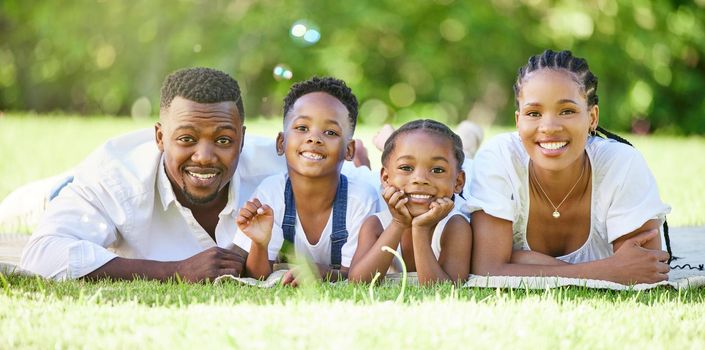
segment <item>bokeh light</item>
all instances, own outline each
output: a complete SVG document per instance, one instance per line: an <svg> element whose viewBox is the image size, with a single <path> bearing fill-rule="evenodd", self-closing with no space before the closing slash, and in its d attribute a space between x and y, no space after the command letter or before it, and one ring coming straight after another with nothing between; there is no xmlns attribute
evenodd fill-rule
<svg viewBox="0 0 705 350"><path fill-rule="evenodd" d="M273 76L275 80L290 80L293 76L293 72L287 65L283 64L279 64L274 67L273 72Z"/></svg>
<svg viewBox="0 0 705 350"><path fill-rule="evenodd" d="M305 20L297 20L292 26L289 32L292 39L297 43L304 46L309 46L317 43L321 39L321 35L320 31L317 26L313 23L309 21Z"/></svg>

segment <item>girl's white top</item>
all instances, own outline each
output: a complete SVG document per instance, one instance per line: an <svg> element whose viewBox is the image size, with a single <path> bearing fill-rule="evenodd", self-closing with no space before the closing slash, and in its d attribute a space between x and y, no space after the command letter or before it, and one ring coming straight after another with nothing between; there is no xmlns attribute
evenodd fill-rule
<svg viewBox="0 0 705 350"><path fill-rule="evenodd" d="M448 221L454 216L459 215L469 222L470 220L468 216L467 216L459 210L460 204L464 202L456 196L456 201L453 210L445 217L440 220L433 231L431 245L432 250L437 260L439 258L441 250L441 240L444 229ZM374 214L379 220L385 230L392 222L392 216L388 208L387 209L378 213ZM402 268L398 259L394 258L387 273L397 273L402 272ZM401 244L396 249L401 256Z"/></svg>

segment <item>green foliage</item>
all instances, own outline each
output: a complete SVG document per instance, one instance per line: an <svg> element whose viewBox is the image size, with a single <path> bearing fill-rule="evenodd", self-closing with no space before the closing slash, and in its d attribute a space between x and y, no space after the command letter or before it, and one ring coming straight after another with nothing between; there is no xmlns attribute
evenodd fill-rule
<svg viewBox="0 0 705 350"><path fill-rule="evenodd" d="M363 1L277 1L227 0L41 2L10 0L0 4L0 110L63 111L84 114L132 115L157 114L160 81L170 72L181 67L203 65L219 68L234 75L243 85L248 115L280 115L281 99L291 83L315 75L334 75L346 80L362 100L362 123L400 122L423 116L454 123L467 117L488 124L512 124L513 100L511 89L516 70L531 56L548 48L573 50L576 55L587 58L600 81L601 123L608 128L628 130L634 120L644 119L654 131L673 133L705 133L701 117L705 110L705 0L691 2L630 0L581 2L570 0L479 1L441 0L418 2L399 0ZM292 24L303 19L320 31L320 41L310 45L290 35ZM276 80L271 73L276 65L284 63L293 74L292 80Z"/></svg>

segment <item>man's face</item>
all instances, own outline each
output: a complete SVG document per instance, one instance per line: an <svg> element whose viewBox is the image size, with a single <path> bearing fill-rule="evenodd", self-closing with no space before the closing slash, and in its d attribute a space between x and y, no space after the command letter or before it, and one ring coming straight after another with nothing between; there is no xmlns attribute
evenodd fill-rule
<svg viewBox="0 0 705 350"><path fill-rule="evenodd" d="M242 147L245 130L236 104L232 101L213 103L199 103L177 96L166 110L161 111L160 122L155 125L157 145L164 155L166 172L178 200L183 204L205 205L214 201L220 193L227 197L225 190L236 169Z"/></svg>

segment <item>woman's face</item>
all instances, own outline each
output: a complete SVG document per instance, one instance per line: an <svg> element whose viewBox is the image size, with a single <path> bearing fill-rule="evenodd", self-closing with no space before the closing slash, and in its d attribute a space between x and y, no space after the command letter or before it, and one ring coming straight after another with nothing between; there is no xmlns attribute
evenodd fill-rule
<svg viewBox="0 0 705 350"><path fill-rule="evenodd" d="M581 163L589 131L597 127L599 116L598 106L588 107L585 93L569 72L561 70L542 69L528 74L523 80L518 98L519 108L515 115L516 119L516 124L522 143L535 166L541 169L551 171L560 171Z"/></svg>

